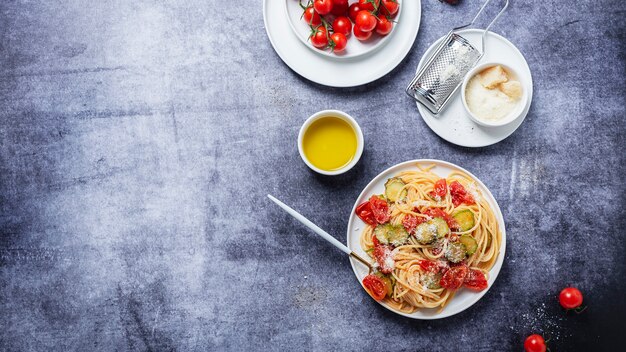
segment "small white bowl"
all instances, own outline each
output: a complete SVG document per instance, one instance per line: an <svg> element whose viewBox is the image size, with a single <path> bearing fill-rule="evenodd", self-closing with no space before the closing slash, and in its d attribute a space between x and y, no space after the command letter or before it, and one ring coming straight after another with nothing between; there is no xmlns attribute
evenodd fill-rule
<svg viewBox="0 0 626 352"><path fill-rule="evenodd" d="M514 121L522 115L529 99L528 90L529 90L528 85L524 78L508 65L497 62L489 62L477 66L470 70L465 77L461 88L462 100L463 105L470 119L481 126L492 127L498 127L506 125ZM520 82L522 86L523 91L516 108L503 118L497 121L488 121L480 118L473 113L469 108L466 101L466 88L469 81L477 74L485 69L496 65L500 65L512 76L511 78Z"/></svg>
<svg viewBox="0 0 626 352"><path fill-rule="evenodd" d="M360 127L354 118L344 112L337 110L324 110L316 113L309 117L304 123L300 129L298 137L298 150L302 159L309 168L318 173L325 175L337 175L342 174L352 169L361 158L364 146L364 138ZM354 129L357 139L357 149L354 157L349 164L339 169L330 171L320 169L316 167L308 160L303 151L303 138L306 131L314 121L327 116L337 117L347 122Z"/></svg>

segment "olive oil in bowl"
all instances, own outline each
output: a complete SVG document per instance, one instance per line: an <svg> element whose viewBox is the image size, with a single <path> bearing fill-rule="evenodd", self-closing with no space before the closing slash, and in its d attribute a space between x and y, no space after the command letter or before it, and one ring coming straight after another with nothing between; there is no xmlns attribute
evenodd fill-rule
<svg viewBox="0 0 626 352"><path fill-rule="evenodd" d="M333 175L342 173L348 170L357 162L361 155L363 147L363 137L357 123L347 114L337 111L323 111L312 116L303 126L300 133L299 144L300 153L304 161L315 171L325 174Z"/></svg>

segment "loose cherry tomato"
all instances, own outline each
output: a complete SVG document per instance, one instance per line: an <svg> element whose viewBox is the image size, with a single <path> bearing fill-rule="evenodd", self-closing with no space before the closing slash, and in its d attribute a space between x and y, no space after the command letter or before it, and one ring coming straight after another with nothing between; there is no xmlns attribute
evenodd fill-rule
<svg viewBox="0 0 626 352"><path fill-rule="evenodd" d="M376 219L373 214L369 200L359 205L356 209L356 214L361 220L370 225L375 226L377 225Z"/></svg>
<svg viewBox="0 0 626 352"><path fill-rule="evenodd" d="M387 245L379 245L374 248L372 254L378 264L380 271L385 274L391 274L395 267L395 262L394 262L391 254L392 250L391 246Z"/></svg>
<svg viewBox="0 0 626 352"><path fill-rule="evenodd" d="M408 233L412 234L416 227L427 220L425 217L419 217L411 214L407 214L404 218L402 222L403 225L405 229Z"/></svg>
<svg viewBox="0 0 626 352"><path fill-rule="evenodd" d="M380 14L377 17L377 22L376 27L375 29L378 34L382 36L385 36L390 33L393 27L393 23L384 16Z"/></svg>
<svg viewBox="0 0 626 352"><path fill-rule="evenodd" d="M470 205L475 203L473 196L469 193L467 191L464 186L457 181L453 181L449 186L452 199L454 206L456 207L463 203Z"/></svg>
<svg viewBox="0 0 626 352"><path fill-rule="evenodd" d="M439 180L435 182L434 189L429 194L429 196L435 199L442 199L446 196L447 192L447 184L446 179L439 179Z"/></svg>
<svg viewBox="0 0 626 352"><path fill-rule="evenodd" d="M349 5L348 0L333 0L333 7L331 11L332 14L336 16L347 16L348 14Z"/></svg>
<svg viewBox="0 0 626 352"><path fill-rule="evenodd" d="M363 284L369 294L377 301L384 299L387 293L387 289L385 284L383 280L376 275L370 274L363 279Z"/></svg>
<svg viewBox="0 0 626 352"><path fill-rule="evenodd" d="M359 26L355 24L353 27L353 31L354 35L358 40L363 41L368 40L372 35L372 31L362 31Z"/></svg>
<svg viewBox="0 0 626 352"><path fill-rule="evenodd" d="M371 12L365 10L361 10L357 15L355 22L356 24L360 29L360 30L365 32L369 32L375 29L377 22L376 17L370 13Z"/></svg>
<svg viewBox="0 0 626 352"><path fill-rule="evenodd" d="M439 217L443 218L446 222L449 228L454 231L459 229L460 227L457 221L450 215L445 212L439 208L428 208L430 209L426 209L423 213L433 218Z"/></svg>
<svg viewBox="0 0 626 352"><path fill-rule="evenodd" d="M384 224L390 220L390 216L388 203L383 199L375 195L369 199L371 207L373 213L376 220L379 224Z"/></svg>
<svg viewBox="0 0 626 352"><path fill-rule="evenodd" d="M321 23L321 19L320 15L316 12L312 6L308 6L304 11L303 18L305 22L314 27L318 27Z"/></svg>
<svg viewBox="0 0 626 352"><path fill-rule="evenodd" d="M362 10L363 10L358 3L354 3L349 6L349 11L348 9L349 16L353 22L356 21L357 14Z"/></svg>
<svg viewBox="0 0 626 352"><path fill-rule="evenodd" d="M321 15L325 15L331 12L331 11L333 7L333 0L315 0L313 5L316 11Z"/></svg>
<svg viewBox="0 0 626 352"><path fill-rule="evenodd" d="M484 274L482 271L474 269L470 269L469 274L465 277L464 286L470 289L477 291L482 291L488 287L488 283Z"/></svg>
<svg viewBox="0 0 626 352"><path fill-rule="evenodd" d="M450 267L443 276L440 281L441 287L448 289L454 290L458 289L462 286L469 271L468 267L465 265L460 265L456 266Z"/></svg>
<svg viewBox="0 0 626 352"><path fill-rule="evenodd" d="M339 52L344 51L347 45L347 40L346 36L342 33L334 33L331 35L331 39L334 45L333 46L333 51L335 52Z"/></svg>
<svg viewBox="0 0 626 352"><path fill-rule="evenodd" d="M380 0L359 0L359 2L358 2L360 6L363 10L373 11L378 8L380 4Z"/></svg>
<svg viewBox="0 0 626 352"><path fill-rule="evenodd" d="M524 343L524 348L526 352L545 352L547 348L546 349L546 345L545 341L542 336L537 334L534 334L527 337Z"/></svg>
<svg viewBox="0 0 626 352"><path fill-rule="evenodd" d="M327 34L325 27L321 26L319 27L318 27L314 34L311 35L310 40L313 46L317 48L324 48L329 45Z"/></svg>
<svg viewBox="0 0 626 352"><path fill-rule="evenodd" d="M576 288L572 287L567 287L561 291L559 297L559 301L562 307L566 309L573 309L577 308L581 306L583 302L583 296L580 290Z"/></svg>
<svg viewBox="0 0 626 352"><path fill-rule="evenodd" d="M349 18L342 16L336 18L333 22L332 26L335 33L340 33L347 37L351 34L352 30L352 24Z"/></svg>
<svg viewBox="0 0 626 352"><path fill-rule="evenodd" d="M382 0L382 3L380 9L380 13L386 16L393 16L397 13L399 8L399 4L394 0Z"/></svg>

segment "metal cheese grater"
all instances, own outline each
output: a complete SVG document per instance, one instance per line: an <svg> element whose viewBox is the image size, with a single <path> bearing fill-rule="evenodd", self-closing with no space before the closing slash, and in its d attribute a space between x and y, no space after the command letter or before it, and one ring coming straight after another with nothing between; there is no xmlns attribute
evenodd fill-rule
<svg viewBox="0 0 626 352"><path fill-rule="evenodd" d="M460 86L465 76L478 62L482 58L485 48L485 37L490 28L508 7L509 1L507 0L504 6L483 32L480 52L456 31L472 26L491 0L487 0L482 6L472 21L468 24L452 29L437 47L432 55L419 71L406 89L406 93L428 109L432 113L436 115L443 110L452 96Z"/></svg>

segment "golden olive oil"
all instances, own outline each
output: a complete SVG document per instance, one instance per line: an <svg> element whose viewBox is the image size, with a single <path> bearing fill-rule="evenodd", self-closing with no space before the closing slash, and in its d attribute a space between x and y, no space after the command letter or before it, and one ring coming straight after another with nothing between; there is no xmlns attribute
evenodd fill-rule
<svg viewBox="0 0 626 352"><path fill-rule="evenodd" d="M314 121L306 130L303 137L303 150L306 157L311 164L320 169L326 171L332 171L340 169L349 164L355 156L357 149L357 136L355 131L348 122L340 118L333 116L324 116Z"/></svg>

